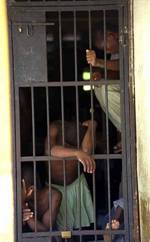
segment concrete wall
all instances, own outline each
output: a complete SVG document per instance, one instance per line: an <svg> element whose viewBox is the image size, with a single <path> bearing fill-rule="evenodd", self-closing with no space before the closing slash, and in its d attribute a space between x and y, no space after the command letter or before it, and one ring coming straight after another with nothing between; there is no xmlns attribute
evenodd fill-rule
<svg viewBox="0 0 150 242"><path fill-rule="evenodd" d="M138 181L139 196L140 218L140 222L141 242L150 242L150 0L133 0L133 16L134 38L134 64L135 72L134 70L135 80L135 87L136 109L136 117L137 139L137 159Z"/></svg>
<svg viewBox="0 0 150 242"><path fill-rule="evenodd" d="M10 81L9 70L8 35L7 21L6 0L0 0L0 242L14 242L14 205L13 192L13 188L12 173L13 175L12 166L12 154L11 137L12 139L11 130L11 119L10 96Z"/></svg>

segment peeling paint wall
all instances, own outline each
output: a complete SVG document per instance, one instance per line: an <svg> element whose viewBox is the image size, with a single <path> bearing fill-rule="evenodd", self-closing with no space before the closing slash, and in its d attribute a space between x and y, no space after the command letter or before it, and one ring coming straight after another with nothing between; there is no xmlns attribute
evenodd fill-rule
<svg viewBox="0 0 150 242"><path fill-rule="evenodd" d="M135 72L134 70L135 80L135 87L136 109L136 117L137 139L137 164L138 178L139 200L140 218L140 222L141 242L150 242L150 0L133 0L133 16L134 38L134 64Z"/></svg>

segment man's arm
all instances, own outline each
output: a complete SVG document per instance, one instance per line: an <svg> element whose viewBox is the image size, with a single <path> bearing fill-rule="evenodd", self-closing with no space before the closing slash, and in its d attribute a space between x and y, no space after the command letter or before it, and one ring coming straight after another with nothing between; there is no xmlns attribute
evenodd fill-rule
<svg viewBox="0 0 150 242"><path fill-rule="evenodd" d="M86 57L88 64L90 64L94 67L99 67L104 69L105 67L105 61L102 59L100 59L96 58L96 54L94 50L86 50ZM106 69L108 70L115 71L119 71L119 60L107 60L106 63Z"/></svg>
<svg viewBox="0 0 150 242"><path fill-rule="evenodd" d="M41 222L37 220L37 231L40 232L48 231L50 229L46 227L41 223ZM27 222L28 225L32 231L35 231L35 219L34 218L30 218Z"/></svg>
<svg viewBox="0 0 150 242"><path fill-rule="evenodd" d="M95 120L93 120L93 122L90 120L86 120L88 121L84 121L82 125L87 127L87 130L83 139L81 146L83 151L88 154L90 155L92 153L92 149L94 148L95 141L94 143L95 138L96 128L97 124Z"/></svg>
<svg viewBox="0 0 150 242"><path fill-rule="evenodd" d="M23 227L26 224L28 224L29 228L33 231L35 231L35 220L34 216L33 218L34 214L29 207L27 203L26 203L25 207L23 207L22 213L22 217ZM41 232L48 231L48 228L42 223L41 223L38 219L36 223L37 225L37 231Z"/></svg>
<svg viewBox="0 0 150 242"><path fill-rule="evenodd" d="M69 148L57 145L51 148L51 155L57 157L63 158L72 157L76 157L78 161L80 161L82 164L84 168L84 172L93 173L95 170L95 163L94 159L83 151L78 149Z"/></svg>

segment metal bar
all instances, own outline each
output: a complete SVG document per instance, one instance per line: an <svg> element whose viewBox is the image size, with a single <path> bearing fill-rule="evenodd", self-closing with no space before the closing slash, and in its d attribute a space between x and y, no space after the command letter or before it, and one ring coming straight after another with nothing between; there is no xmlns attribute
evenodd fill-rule
<svg viewBox="0 0 150 242"><path fill-rule="evenodd" d="M63 72L62 55L62 22L61 22L62 20L61 11L59 11L59 17L58 15L59 19L58 18L59 22L59 37L60 53L60 76L61 92L61 102L62 124L62 141L63 147L65 143L64 134L65 136L64 131L64 102L63 87L62 82L63 84ZM65 201L67 201L66 183L66 168L65 161L63 158L63 166L64 182L64 191ZM67 229L67 203L65 203L65 229Z"/></svg>
<svg viewBox="0 0 150 242"><path fill-rule="evenodd" d="M34 89L35 88L31 87L31 99L32 115L32 130L33 146L33 157L34 159L35 157L35 118L34 113L35 115L34 110ZM35 227L35 232L37 232L37 197L36 190L37 192L36 181L36 165L35 158L34 161L33 160L34 167L34 211Z"/></svg>
<svg viewBox="0 0 150 242"><path fill-rule="evenodd" d="M101 86L102 85L119 84L120 82L120 80L111 80L111 81L109 80L107 81L103 79L99 80L101 81L85 81L87 82L83 81L77 81L79 82L69 81L63 82L63 83L55 81L53 82L46 82L48 83L38 82L38 83L34 81L31 81L31 80L25 83L15 83L15 86L18 87L44 87L48 86L51 87L70 86L75 86L92 85L97 85Z"/></svg>
<svg viewBox="0 0 150 242"><path fill-rule="evenodd" d="M121 101L120 106L121 104L121 128L122 154L123 158L122 159L122 179L123 189L124 207L124 219L125 229L126 233L125 234L126 238L124 238L128 241L129 239L128 230L130 222L129 223L128 216L128 210L127 206L128 202L127 191L127 164L126 145L126 133L125 114L126 110L128 106L129 105L125 105L125 89L124 70L124 60L123 43L120 42L119 50L120 62L120 87L122 95L121 96ZM119 14L120 25L119 26L119 35L124 35L124 30L123 19L124 17L122 9L120 9Z"/></svg>
<svg viewBox="0 0 150 242"><path fill-rule="evenodd" d="M81 233L82 237L84 235L102 235L107 231L105 230L83 230L79 231L77 230L73 230L71 231L72 235L80 235ZM22 236L24 238L36 238L41 236L43 237L47 237L49 236L49 232L31 232L27 233L23 233ZM125 231L123 230L112 230L112 235L117 235L117 234L121 235L125 235ZM52 231L51 234L53 236L59 236L61 235L61 231Z"/></svg>
<svg viewBox="0 0 150 242"><path fill-rule="evenodd" d="M17 188L16 186L17 192L17 208L18 220L21 221L17 223L18 231L18 241L21 241L22 225L22 206L22 200L21 196L22 192L21 175L21 164L20 160L21 152L20 148L21 144L20 139L20 115L19 98L19 88L15 88L15 98L16 116L16 127L17 125L16 132L16 154L17 162L16 166L17 176Z"/></svg>
<svg viewBox="0 0 150 242"><path fill-rule="evenodd" d="M95 174L94 172L92 177L93 185L93 206L94 222L94 231L96 231L96 197L95 182ZM91 50L92 48L92 37L91 22L91 12L89 9L88 14L88 18L89 22L88 20L89 37L89 46ZM92 128L92 137L91 137L93 142L94 142L93 127L93 109L94 111L93 102L93 97L92 84L91 86L90 97L91 101L90 99L91 105L91 112ZM92 67L90 64L90 76L92 76ZM92 154L94 154L94 144L92 147ZM95 242L96 242L96 235L93 237L95 238Z"/></svg>
<svg viewBox="0 0 150 242"><path fill-rule="evenodd" d="M49 108L49 91L48 86L44 87L46 88L46 106L47 122L47 143L48 159L48 176L49 192L49 212L50 228L49 226L50 231L50 235L49 236L51 241L52 237L51 239L52 225L52 191L51 187L52 189L51 182L51 164L50 153L51 155L50 146L51 148L50 141L50 129L49 124L50 126ZM54 24L52 23L47 23L47 26L51 26ZM48 79L48 71L47 73L47 81ZM48 61L47 59L47 63L48 65ZM46 46L47 48L47 45Z"/></svg>
<svg viewBox="0 0 150 242"><path fill-rule="evenodd" d="M131 132L129 121L130 121L129 106L129 93L128 88L129 90L128 83L128 71L129 73L127 62L128 64L128 43L123 43L122 48L122 70L123 74L122 75L124 78L123 82L124 96L124 108L123 110L124 114L123 118L124 122L124 135L122 139L124 142L125 153L124 156L126 160L123 163L124 167L123 180L123 187L125 198L125 226L127 230L126 236L129 241L132 241L133 237L131 224L133 220L133 201L132 180L131 178L133 173L132 169L131 156L131 149L132 151L131 144L131 140L130 142L131 137L130 130ZM124 38L127 33L125 35L125 25L127 29L127 8L122 8L120 11L120 15L122 12L122 22Z"/></svg>
<svg viewBox="0 0 150 242"><path fill-rule="evenodd" d="M128 205L126 208L126 209L128 213L128 233L129 241L132 241L134 236L133 235L132 231L133 227L130 223L134 224L133 219L134 214L133 213L134 209L133 204L133 196L135 195L133 189L133 178L132 180L133 172L133 162L131 158L131 153L132 149L131 142L131 124L130 119L129 100L130 100L129 93L129 88L128 84L129 80L128 79L129 68L128 55L129 57L128 48L128 40L127 38L127 43L124 43L123 53L124 55L124 63L123 61L125 84L125 100L126 114L125 112L126 118L126 148L127 168L127 183L128 195L127 193L128 201ZM123 7L122 10L124 13L124 35L128 35L126 34L128 33L125 34L125 26L126 26L128 30L128 26L127 22L128 18L127 8ZM132 126L135 127L135 126L136 125ZM127 64L128 62L128 66Z"/></svg>
<svg viewBox="0 0 150 242"><path fill-rule="evenodd" d="M75 82L78 82L78 75L77 58L77 30L76 21L77 21L76 17L76 13L75 9L73 13L74 15L74 50L75 66ZM77 121L76 120L77 130L77 146L78 150L80 148L79 131L79 100L78 87L77 85L75 86L76 90L75 88L76 94L76 119ZM78 173L79 187L78 192L79 200L78 198L79 214L79 231L81 231L81 185L80 180L79 178L81 174L80 173L80 164L78 161ZM80 234L80 242L82 241L82 238Z"/></svg>
<svg viewBox="0 0 150 242"><path fill-rule="evenodd" d="M38 161L47 161L49 160L48 156L35 156L34 158L31 156L25 156L20 158L20 162L33 161L33 160ZM109 158L110 159L122 159L122 154L109 154L109 156L106 154L94 154L93 157L95 159L107 159L108 156ZM51 156L50 155L50 159L53 160L57 160L58 158ZM66 156L65 160L71 159L75 159L75 157L69 157L67 158ZM59 158L60 160L64 158Z"/></svg>
<svg viewBox="0 0 150 242"><path fill-rule="evenodd" d="M74 19L73 17L74 21L73 23L74 25L74 52L75 66L75 82L77 82L77 77L78 79L77 72L78 71L77 64L77 33L76 18L76 12L74 9L73 15Z"/></svg>
<svg viewBox="0 0 150 242"><path fill-rule="evenodd" d="M49 98L48 98L49 96L48 87L46 87L46 102L47 118L47 144L48 148L47 146L48 154L48 171L49 187L49 208L50 214L49 212L50 220L50 233L52 230L52 201L51 197L52 199L51 183L51 165L50 152L51 154L50 147L50 130L49 123L50 125L49 110ZM50 234L51 236L51 233Z"/></svg>
<svg viewBox="0 0 150 242"><path fill-rule="evenodd" d="M34 166L34 213L35 227L35 232L37 232L37 191L36 176L36 162L35 161L33 162Z"/></svg>
<svg viewBox="0 0 150 242"><path fill-rule="evenodd" d="M17 138L16 132L17 128L16 130L15 115L16 106L15 103L15 92L14 83L13 81L10 83L11 91L11 103L12 121L11 119L12 125L12 139L14 144L12 148L13 156L12 154L13 159L13 163L12 167L13 167L12 173L13 171L13 176L17 178L16 160L16 158L18 162L18 157L16 156L17 152L17 141L16 136ZM16 210L14 218L15 227L15 229L18 222L17 217L17 213L18 209L17 204L18 199L17 192L17 183L18 185L17 179L13 179L14 203L14 207ZM10 58L10 62L12 65L13 67L13 44L12 27L12 23L13 22L9 21L10 30L9 41ZM15 80L14 79L14 77L13 70L14 69L10 68L10 76L11 80ZM17 239L17 235L16 232L14 238ZM20 165L21 167L21 164L19 160ZM18 179L19 181L21 180L19 179ZM20 191L19 194L21 194ZM20 131L20 126L19 129ZM21 183L20 186L21 188ZM20 209L19 211L21 211ZM20 171L20 168L19 169Z"/></svg>
<svg viewBox="0 0 150 242"><path fill-rule="evenodd" d="M109 113L108 108L108 89L106 84L105 87L105 95L106 109L106 113L105 111L106 117L106 129L107 145L106 143L107 154L109 154L109 127L108 118L109 120L108 111ZM106 28L106 12L104 9L103 13L104 21L104 78L106 82L107 80L107 61L106 44L106 33L107 35ZM107 180L108 184L107 182L108 192L108 208L109 220L109 224L111 221L110 222L111 217L111 203L110 186L110 167L109 163L110 161L108 156L107 159ZM109 227L109 233L111 236L111 230Z"/></svg>
<svg viewBox="0 0 150 242"><path fill-rule="evenodd" d="M31 90L31 100L32 114L32 135L33 143L32 147L33 151L33 159L35 156L35 123L34 108L34 88L32 85Z"/></svg>
<svg viewBox="0 0 150 242"><path fill-rule="evenodd" d="M21 22L15 21L17 22L13 22L13 25L21 26L19 25L24 26L24 25L27 26L25 25L36 26L54 26L54 23L50 23L40 22L35 22L27 21L29 22L25 21Z"/></svg>
<svg viewBox="0 0 150 242"><path fill-rule="evenodd" d="M102 8L103 9L108 8L112 9L117 7L117 6L121 4L122 5L126 4L129 2L126 0L106 0L96 1L90 0L92 1L50 1L42 2L36 1L38 2L29 2L31 3L23 2L10 2L8 3L10 7L26 7L30 6L35 7L45 7L52 6L56 8L58 6L76 6L76 7L80 5L80 6L89 7L87 6L91 7L98 6Z"/></svg>

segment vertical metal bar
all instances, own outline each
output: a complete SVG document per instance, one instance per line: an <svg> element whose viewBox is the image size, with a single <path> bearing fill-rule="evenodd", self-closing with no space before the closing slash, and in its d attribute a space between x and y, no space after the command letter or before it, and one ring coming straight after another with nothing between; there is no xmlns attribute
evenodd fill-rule
<svg viewBox="0 0 150 242"><path fill-rule="evenodd" d="M80 148L79 145L80 147L79 132L79 103L78 101L79 99L78 86L76 85L78 81L78 75L77 60L77 31L76 20L77 22L76 17L76 12L74 9L74 50L75 66L75 80L76 96L76 111L77 127L77 146L78 150Z"/></svg>
<svg viewBox="0 0 150 242"><path fill-rule="evenodd" d="M12 139L14 143L13 148L13 153L12 157L13 161L18 161L17 152L17 148L16 133L15 112L16 108L15 107L15 85L14 81L11 81L10 88L11 86L11 98L12 116L12 121L11 119L12 125ZM17 194L17 184L18 186L17 178L18 180L17 173L17 163L19 162L13 162L12 168L13 170L13 179L15 176L16 180L14 178L13 181L13 186L14 204L14 208L16 208L16 210L15 215L19 213L16 213L18 211L17 204L18 197ZM13 22L9 21L10 28L9 43L10 56L10 60L9 60L13 67L13 45L12 28L12 23ZM14 80L13 68L10 68L10 74L11 80ZM15 217L13 220L15 224L15 228L16 230L18 219L18 217L16 215ZM14 238L17 239L17 234L16 232ZM1 7L2 13L3 11ZM1 58L3 58L2 56L1 54ZM20 131L20 127L19 125L19 129ZM21 189L21 185L20 183L20 187ZM7 31L6 28L5 31ZM19 169L20 171L20 166ZM20 180L19 183L21 180L20 178ZM20 209L19 211L21 211ZM3 35L4 37L4 34ZM6 85L6 82L5 83ZM21 195L21 192L20 193ZM19 202L20 204L20 201Z"/></svg>
<svg viewBox="0 0 150 242"><path fill-rule="evenodd" d="M119 49L120 65L120 92L121 98L120 96L121 104L120 102L121 108L121 130L122 148L122 179L123 189L124 207L124 213L125 231L125 238L128 242L129 237L128 234L128 224L129 224L127 212L127 205L128 201L127 194L127 179L126 181L127 167L126 146L126 142L125 135L126 137L125 124L125 88L124 77L123 58L123 43L120 43ZM123 21L123 17L122 15L123 13L120 9L119 14L119 36L122 36L122 39L124 34L123 28L124 30Z"/></svg>
<svg viewBox="0 0 150 242"><path fill-rule="evenodd" d="M50 232L53 232L52 231L52 191L51 187L52 189L51 182L51 161L50 157L51 155L51 151L50 146L51 148L50 141L50 129L49 125L50 125L49 106L49 89L47 85L46 87L46 107L47 123L47 143L48 159L48 177L49 193L49 200L48 198L49 204L49 214L50 224L50 228L49 226ZM51 234L52 233L50 233L49 238L50 236L50 240L52 240ZM47 72L47 82L48 80L48 70ZM46 49L48 53L47 46L47 42L46 44ZM48 64L48 58L47 60L47 66ZM47 32L46 30L45 32Z"/></svg>
<svg viewBox="0 0 150 242"><path fill-rule="evenodd" d="M47 120L47 144L48 158L49 156L48 161L48 179L49 183L48 181L49 187L49 207L50 223L50 233L52 230L52 199L51 184L51 164L50 153L51 155L50 146L50 130L49 126L50 122L49 113L49 97L48 99L49 95L48 86L46 86L46 104ZM50 234L50 239L51 237L51 232Z"/></svg>
<svg viewBox="0 0 150 242"><path fill-rule="evenodd" d="M18 221L17 225L18 229L18 241L21 241L22 236L21 233L23 232L22 229L22 220L23 222L22 215L22 201L21 196L22 192L21 175L21 163L20 158L21 154L20 145L21 147L20 132L20 109L19 105L20 101L19 96L19 87L15 87L15 94L16 112L16 127L17 125L16 132L16 142L17 148L16 146L17 163L17 168L16 166L17 172L17 201L18 199L17 207ZM20 220L20 224L19 222Z"/></svg>
<svg viewBox="0 0 150 242"><path fill-rule="evenodd" d="M127 50L127 46L125 49L124 43L120 43L119 49L120 53L120 72L121 98L121 115L122 121L121 125L122 133L122 153L123 151L122 158L123 156L122 165L122 180L123 188L124 208L124 216L125 232L126 240L129 241L131 240L131 235L132 227L130 231L130 226L132 218L133 217L129 214L131 213L132 215L132 207L131 209L129 198L133 197L132 196L132 192L131 192L129 197L128 195L131 190L130 176L128 176L128 165L130 162L130 149L128 145L127 137L130 137L130 134L128 134L129 130L128 121L129 121L129 117L127 117L128 110L129 106L128 99L128 85L125 84L128 83L128 78L126 74L126 71L127 65L125 64L127 60L127 55L126 57ZM120 8L119 15L120 24L119 27L119 36L123 35L123 41L124 39L124 30L125 22L124 24L125 19L124 12L124 8ZM128 190L128 185L130 182L130 186Z"/></svg>
<svg viewBox="0 0 150 242"><path fill-rule="evenodd" d="M109 85L105 84L105 93L106 109L106 129L107 145L107 171L108 187L108 210L109 218L109 222L110 224L111 214L111 204L110 187L110 166L109 161L110 163L109 156L109 126L108 117L109 119L108 114L108 86ZM103 10L104 26L104 78L106 82L107 80L107 62L106 45L106 33L107 35L106 28L106 10ZM110 236L111 234L111 230L109 230Z"/></svg>
<svg viewBox="0 0 150 242"><path fill-rule="evenodd" d="M74 51L75 65L75 82L79 81L77 79L77 70L78 72L77 63L77 33L76 18L76 13L75 9L73 13L73 17L74 23L73 21L74 25Z"/></svg>
<svg viewBox="0 0 150 242"><path fill-rule="evenodd" d="M129 82L128 77L129 79L129 62L128 63L129 58L128 59L129 54L128 37L127 39L128 33L125 33L125 29L124 28L124 32L126 40L124 41L128 41L124 44L123 52L124 50L124 60L123 64L124 70L125 88L125 97L126 117L126 134L127 154L127 174L128 180L127 178L128 192L127 196L128 198L128 205L127 209L128 213L128 227L129 241L132 241L134 236L133 235L133 228L132 224L134 224L133 218L134 216L134 212L133 196L135 197L134 191L133 188L133 184L135 177L134 179L132 178L133 174L137 174L133 172L134 166L133 168L133 163L134 165L132 158L133 147L131 147L131 143L133 145L132 141L131 128L132 127L131 116L129 106L129 101L131 101L129 95L129 85L128 87ZM124 19L124 27L126 26L128 32L128 10L127 5L123 7L122 8ZM133 131L132 131L133 133L135 132ZM131 109L131 104L130 107Z"/></svg>
<svg viewBox="0 0 150 242"><path fill-rule="evenodd" d="M32 136L33 140L33 155L34 171L34 210L35 226L35 232L37 232L37 196L36 192L37 188L36 183L36 168L35 153L35 118L34 113L35 115L34 110L34 89L35 88L31 87L31 98L32 114L32 134L33 138Z"/></svg>
<svg viewBox="0 0 150 242"><path fill-rule="evenodd" d="M120 72L120 96L121 114L120 112L121 118L121 133L122 151L122 179L121 181L123 186L123 190L124 208L124 214L125 232L125 238L128 242L128 226L127 205L127 188L126 183L127 185L126 174L127 174L126 167L127 160L126 159L126 150L125 145L126 147L125 140L126 133L125 130L125 96L124 98L125 92L124 94L125 89L123 65L123 43L120 42L119 49L119 56L120 64L119 62ZM123 38L123 17L122 15L123 13L120 8L119 15L119 36Z"/></svg>
<svg viewBox="0 0 150 242"><path fill-rule="evenodd" d="M96 189L95 178L95 174L94 172L92 177L93 189L93 202L94 218L94 228L95 236L94 234L95 242L97 241L96 230ZM92 85L90 85L91 87L90 94L91 108L91 112L92 128L92 144L93 142L92 150L92 154L94 154L94 140L93 123L94 118L93 114L94 110L93 99L93 94ZM92 47L92 38L91 21L91 12L89 9L88 14L88 18L89 22L88 20L89 37L89 46L91 50ZM92 69L91 64L90 66L90 75L91 77ZM91 82L91 79L90 80Z"/></svg>
<svg viewBox="0 0 150 242"><path fill-rule="evenodd" d="M92 154L94 154L94 137L93 128L94 112L93 97L93 85L89 85L91 86L90 95L91 101L90 99L91 105L91 111L90 109L91 113L92 127L92 144L93 142L92 149ZM89 29L89 46L91 50L92 48L92 35L91 20L91 12L89 9L89 19L88 17L89 21L88 23L89 27L88 25ZM90 68L92 68L91 65ZM91 70L92 72L92 69ZM90 80L91 82L91 79Z"/></svg>
<svg viewBox="0 0 150 242"><path fill-rule="evenodd" d="M77 80L78 76L77 61L77 30L76 21L77 21L76 17L76 13L75 9L73 13L74 15L74 50L75 66L75 84L77 83L78 79ZM78 87L77 85L75 86L76 90L76 116L77 124L76 122L77 128L77 146L78 150L80 148L79 131L79 102L78 104L79 98ZM79 200L78 198L79 208L79 231L81 231L81 186L80 179L79 179L81 174L80 173L80 164L78 161L78 175L79 187L78 192ZM80 233L80 242L82 241L82 237Z"/></svg>
<svg viewBox="0 0 150 242"><path fill-rule="evenodd" d="M58 18L59 16L59 41L60 57L60 78L61 94L61 103L62 119L62 134L63 140L62 138L63 146L65 142L64 141L64 103L63 88L63 70L62 55L62 30L61 15L61 11L58 12L59 14Z"/></svg>
<svg viewBox="0 0 150 242"><path fill-rule="evenodd" d="M65 144L64 133L64 103L63 86L63 73L62 56L62 26L61 19L62 21L61 16L61 11L59 11L59 37L60 53L60 77L61 93L61 103L62 119L62 141L63 145ZM64 191L65 201L67 201L67 197L66 184L66 168L65 161L63 158L63 165L64 181ZM67 202L65 202L65 229L67 229Z"/></svg>
<svg viewBox="0 0 150 242"><path fill-rule="evenodd" d="M34 212L35 226L35 232L37 232L37 191L36 176L36 162L35 159L33 163L34 165L34 189L35 187L34 192Z"/></svg>

